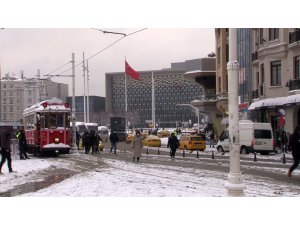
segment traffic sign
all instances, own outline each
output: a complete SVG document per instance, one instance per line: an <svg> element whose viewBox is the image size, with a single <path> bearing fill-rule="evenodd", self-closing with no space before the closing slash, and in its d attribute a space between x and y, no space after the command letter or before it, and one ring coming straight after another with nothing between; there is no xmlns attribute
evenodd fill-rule
<svg viewBox="0 0 300 225"><path fill-rule="evenodd" d="M285 118L283 117L278 117L278 126L279 126L283 127L285 124Z"/></svg>

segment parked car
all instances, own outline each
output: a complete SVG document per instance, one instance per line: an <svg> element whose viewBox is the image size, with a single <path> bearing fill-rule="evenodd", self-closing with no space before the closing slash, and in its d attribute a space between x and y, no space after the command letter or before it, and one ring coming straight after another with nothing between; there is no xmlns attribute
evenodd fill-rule
<svg viewBox="0 0 300 225"><path fill-rule="evenodd" d="M272 128L270 123L264 123L254 122L247 120L240 120L239 123L239 136L240 154L247 154L251 152L258 152L262 154L269 154L270 152L274 152L274 144ZM228 128L225 132L224 130L221 135L217 144L217 150L220 152L229 151L229 133Z"/></svg>
<svg viewBox="0 0 300 225"><path fill-rule="evenodd" d="M161 147L161 139L155 135L149 135L145 137L144 142L144 146L155 147Z"/></svg>
<svg viewBox="0 0 300 225"><path fill-rule="evenodd" d="M206 138L204 134L191 134L193 135L186 134L182 134L180 137L179 141L180 143L179 149L191 150L191 151L200 149L198 150L204 151L206 148Z"/></svg>
<svg viewBox="0 0 300 225"><path fill-rule="evenodd" d="M157 135L159 138L168 137L170 136L170 132L166 130L159 130L157 133Z"/></svg>
<svg viewBox="0 0 300 225"><path fill-rule="evenodd" d="M128 133L126 139L126 143L131 143L133 139L134 135L133 133Z"/></svg>
<svg viewBox="0 0 300 225"><path fill-rule="evenodd" d="M108 126L98 126L98 131L101 138L104 142L107 142L109 138L109 131L107 127Z"/></svg>

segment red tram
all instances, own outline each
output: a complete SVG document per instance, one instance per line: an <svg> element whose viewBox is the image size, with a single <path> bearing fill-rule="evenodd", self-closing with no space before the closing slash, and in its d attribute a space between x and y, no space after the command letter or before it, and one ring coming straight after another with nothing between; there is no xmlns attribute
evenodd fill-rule
<svg viewBox="0 0 300 225"><path fill-rule="evenodd" d="M28 149L28 153L35 154L66 154L70 153L70 139L71 135L70 122L70 109L68 103L64 103L59 99L54 99L50 100L46 100L36 104L24 110L24 126L27 142Z"/></svg>

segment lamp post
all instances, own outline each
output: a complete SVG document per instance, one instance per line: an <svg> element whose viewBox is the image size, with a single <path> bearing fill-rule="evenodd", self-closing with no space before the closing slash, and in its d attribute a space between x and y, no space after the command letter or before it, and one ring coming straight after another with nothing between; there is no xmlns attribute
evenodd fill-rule
<svg viewBox="0 0 300 225"><path fill-rule="evenodd" d="M237 61L237 29L231 28L229 31L229 61L227 65L228 75L228 88L229 110L229 132L230 154L230 171L228 175L228 180L225 184L226 189L227 188L229 196L243 196L243 191L244 187L240 170L240 162L239 139L239 117L238 94L238 77L239 65Z"/></svg>
<svg viewBox="0 0 300 225"><path fill-rule="evenodd" d="M181 106L189 106L193 108L193 110L194 108L198 119L198 126L197 124L198 135L200 132L200 124L199 126L200 118L200 113L199 109L194 106L190 104L178 104L174 107L178 108L176 107Z"/></svg>

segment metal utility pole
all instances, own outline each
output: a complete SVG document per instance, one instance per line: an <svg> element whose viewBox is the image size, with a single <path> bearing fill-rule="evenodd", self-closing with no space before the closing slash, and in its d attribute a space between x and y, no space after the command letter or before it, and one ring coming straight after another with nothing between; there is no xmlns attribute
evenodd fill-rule
<svg viewBox="0 0 300 225"><path fill-rule="evenodd" d="M229 196L243 196L244 185L242 180L242 176L240 170L240 166L239 131L239 116L238 93L239 64L237 61L237 28L229 28L229 61L227 65L228 75L228 88L229 110L229 132L230 154L230 171L228 175L228 180L225 184L226 189L227 188Z"/></svg>
<svg viewBox="0 0 300 225"><path fill-rule="evenodd" d="M152 77L151 75L152 83L152 124L154 128L155 129L156 129L156 125L155 114L155 91L154 80L154 76L152 71Z"/></svg>
<svg viewBox="0 0 300 225"><path fill-rule="evenodd" d="M83 99L84 97L83 101L84 107L84 123L88 122L86 120L86 84L85 79L86 81L85 74L86 69L85 64L85 56L83 51L83 73L84 89L84 94Z"/></svg>
<svg viewBox="0 0 300 225"><path fill-rule="evenodd" d="M89 123L89 74L88 59L87 62L87 123Z"/></svg>
<svg viewBox="0 0 300 225"><path fill-rule="evenodd" d="M77 153L79 153L76 144L76 115L75 98L75 55L76 54L72 53L72 87L72 121L72 144L71 146L72 152Z"/></svg>

